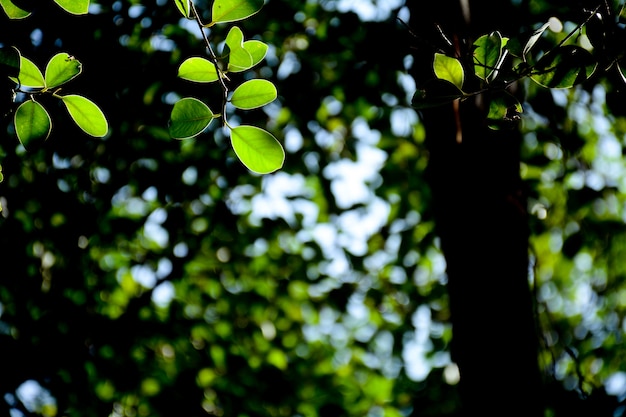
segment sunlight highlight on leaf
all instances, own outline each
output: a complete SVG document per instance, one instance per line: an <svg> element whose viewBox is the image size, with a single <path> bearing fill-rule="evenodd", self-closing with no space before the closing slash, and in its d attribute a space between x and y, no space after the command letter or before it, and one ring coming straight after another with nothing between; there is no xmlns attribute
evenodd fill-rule
<svg viewBox="0 0 626 417"><path fill-rule="evenodd" d="M48 139L51 129L51 120L49 115L41 104L33 100L28 100L20 105L16 111L14 117L14 124L16 133L21 144L28 149L30 144L35 141Z"/></svg>
<svg viewBox="0 0 626 417"><path fill-rule="evenodd" d="M224 23L242 20L255 14L262 8L264 1L262 0L215 0L212 9L212 17L213 23Z"/></svg>
<svg viewBox="0 0 626 417"><path fill-rule="evenodd" d="M175 139L184 139L193 137L199 134L208 127L214 118L213 113L208 106L198 99L192 98L183 98L177 102L171 112L169 130L170 136Z"/></svg>
<svg viewBox="0 0 626 417"><path fill-rule="evenodd" d="M239 86L234 92L231 98L231 103L236 107L240 109L252 109L260 107L270 103L276 99L277 95L277 91L274 85L269 81L261 79L256 79L247 81Z"/></svg>
<svg viewBox="0 0 626 417"><path fill-rule="evenodd" d="M90 100L80 95L68 95L61 97L61 99L75 123L86 133L95 137L102 137L106 135L108 131L108 123L103 113L97 105Z"/></svg>
<svg viewBox="0 0 626 417"><path fill-rule="evenodd" d="M45 83L47 88L54 88L67 82L79 75L82 70L82 65L78 60L66 53L59 53L50 59L45 70Z"/></svg>
<svg viewBox="0 0 626 417"><path fill-rule="evenodd" d="M23 56L21 56L20 63L20 72L17 80L14 80L20 84L20 85L33 88L44 88L45 86L44 76L36 65L31 61Z"/></svg>
<svg viewBox="0 0 626 417"><path fill-rule="evenodd" d="M438 78L448 81L454 85L461 91L463 87L464 77L464 73L462 65L458 59L444 55L436 52L434 60L434 72Z"/></svg>
<svg viewBox="0 0 626 417"><path fill-rule="evenodd" d="M234 151L243 164L252 171L261 174L267 174L275 171L281 168L284 162L285 154L283 148L276 138L268 132L258 127L245 125L236 127L231 130L231 140Z"/></svg>
<svg viewBox="0 0 626 417"><path fill-rule="evenodd" d="M58 5L66 11L72 14L79 15L88 13L89 6L90 0L54 0Z"/></svg>

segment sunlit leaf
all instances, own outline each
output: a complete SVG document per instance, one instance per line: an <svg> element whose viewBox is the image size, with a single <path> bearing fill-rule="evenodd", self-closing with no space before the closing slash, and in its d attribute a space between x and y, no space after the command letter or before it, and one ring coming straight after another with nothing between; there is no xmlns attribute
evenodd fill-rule
<svg viewBox="0 0 626 417"><path fill-rule="evenodd" d="M20 69L20 58L21 56L18 49L14 47L0 47L0 75L5 76L13 77L14 78L18 77Z"/></svg>
<svg viewBox="0 0 626 417"><path fill-rule="evenodd" d="M52 57L46 66L45 75L45 83L47 88L53 88L63 84L74 78L82 72L82 65L78 60L66 53L60 53Z"/></svg>
<svg viewBox="0 0 626 417"><path fill-rule="evenodd" d="M222 23L242 20L255 14L261 9L264 3L264 0L215 0L212 9L212 23Z"/></svg>
<svg viewBox="0 0 626 417"><path fill-rule="evenodd" d="M251 53L246 50L243 46L243 40L244 38L243 33L240 28L235 26L230 29L226 38L224 52L226 61L228 62L228 71L233 72L239 72L244 71L252 67L253 63L253 59Z"/></svg>
<svg viewBox="0 0 626 417"><path fill-rule="evenodd" d="M528 60L527 56L537 42L545 31L545 30L549 28L550 24L549 22L541 26L541 27L534 31L525 45L522 52L522 56L524 60Z"/></svg>
<svg viewBox="0 0 626 417"><path fill-rule="evenodd" d="M439 79L447 81L453 84L461 91L463 87L464 77L464 71L461 63L458 59L439 53L435 53L434 62L433 66L435 74Z"/></svg>
<svg viewBox="0 0 626 417"><path fill-rule="evenodd" d="M176 103L173 108L170 117L169 132L171 137L175 139L184 139L193 137L199 134L207 128L214 118L214 114L206 104L199 100L194 98L183 98Z"/></svg>
<svg viewBox="0 0 626 417"><path fill-rule="evenodd" d="M18 107L14 116L14 125L17 136L21 144L28 149L31 144L35 141L45 140L49 136L51 129L51 120L49 114L41 104L33 100L27 100Z"/></svg>
<svg viewBox="0 0 626 417"><path fill-rule="evenodd" d="M453 84L448 81L439 79L429 81L422 87L417 90L412 99L412 106L417 109L423 109L435 107L446 104L463 97L463 92L460 90Z"/></svg>
<svg viewBox="0 0 626 417"><path fill-rule="evenodd" d="M31 61L23 56L20 56L20 69L19 76L15 79L11 78L16 82L23 86L34 88L44 88L45 86L44 76L36 65Z"/></svg>
<svg viewBox="0 0 626 417"><path fill-rule="evenodd" d="M178 77L192 82L205 83L213 82L218 80L218 75L214 63L204 58L198 57L193 57L185 60L180 66L178 72Z"/></svg>
<svg viewBox="0 0 626 417"><path fill-rule="evenodd" d="M174 0L174 2L178 9L184 17L189 18L190 18L190 0Z"/></svg>
<svg viewBox="0 0 626 417"><path fill-rule="evenodd" d="M4 11L10 19L20 19L28 17L32 13L19 7L11 0L0 0L0 5Z"/></svg>
<svg viewBox="0 0 626 417"><path fill-rule="evenodd" d="M568 88L586 81L594 72L597 66L597 63L590 52L580 47L572 45L565 45L549 52L541 58L533 68L530 76L534 81L543 86L551 88Z"/></svg>
<svg viewBox="0 0 626 417"><path fill-rule="evenodd" d="M490 34L479 37L474 43L475 48L473 54L475 74L481 79L487 81L498 67L501 62L501 59L503 51L503 40L499 32L493 32Z"/></svg>
<svg viewBox="0 0 626 417"><path fill-rule="evenodd" d="M240 109L252 109L264 106L276 99L277 95L276 87L269 81L262 79L254 79L245 82L242 84L234 91L230 101L236 107Z"/></svg>
<svg viewBox="0 0 626 417"><path fill-rule="evenodd" d="M495 131L503 128L511 128L516 126L520 120L520 115L523 111L521 103L513 96L507 92L502 92L491 97L489 101L489 110L487 118L488 126Z"/></svg>
<svg viewBox="0 0 626 417"><path fill-rule="evenodd" d="M90 0L54 0L59 6L68 12L76 15L87 14L89 6Z"/></svg>
<svg viewBox="0 0 626 417"><path fill-rule="evenodd" d="M285 157L285 153L283 148L276 138L268 132L255 126L249 126L243 125L231 129L231 142L234 150L237 156L244 165L251 171L261 174L267 174L275 171L281 168L284 162Z"/></svg>
<svg viewBox="0 0 626 417"><path fill-rule="evenodd" d="M249 52L252 58L252 62L251 67L255 66L264 59L267 53L268 49L268 45L260 41L256 40L251 40L243 42L243 48L248 52Z"/></svg>
<svg viewBox="0 0 626 417"><path fill-rule="evenodd" d="M61 99L75 123L86 133L95 137L102 137L106 135L108 131L108 123L101 109L94 103L85 97L78 95L68 95L61 97Z"/></svg>

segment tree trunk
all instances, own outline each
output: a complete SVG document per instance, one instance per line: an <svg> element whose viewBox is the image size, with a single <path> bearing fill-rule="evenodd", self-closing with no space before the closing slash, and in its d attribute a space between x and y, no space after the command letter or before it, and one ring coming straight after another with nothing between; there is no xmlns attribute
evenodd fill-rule
<svg viewBox="0 0 626 417"><path fill-rule="evenodd" d="M460 389L464 413L468 416L543 416L534 311L528 283L528 220L525 197L519 173L521 135L517 129L493 131L486 126L486 112L480 108L480 100L470 100L426 111L422 115L430 158L428 176L433 196L436 228L447 263L448 286L453 332L452 356L461 371ZM458 0L438 0L410 5L413 29L431 44L446 45L434 23L440 26L446 37L459 45L461 54L471 53L468 47L476 36L501 29L504 36L516 36L520 29L512 21L520 16L506 0L484 1L472 5L469 23ZM433 51L418 44L416 78L418 84L432 77L430 64ZM497 27L503 23L508 24L507 28ZM468 40L464 50L462 39Z"/></svg>

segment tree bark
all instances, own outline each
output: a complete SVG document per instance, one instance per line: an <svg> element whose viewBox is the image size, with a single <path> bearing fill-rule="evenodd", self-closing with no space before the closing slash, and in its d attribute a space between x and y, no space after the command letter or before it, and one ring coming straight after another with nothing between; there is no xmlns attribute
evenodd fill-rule
<svg viewBox="0 0 626 417"><path fill-rule="evenodd" d="M486 126L486 112L481 108L480 101L469 99L463 102L423 112L422 119L426 129L428 151L430 155L428 177L433 197L436 228L447 263L448 290L453 330L452 357L459 367L461 378L459 387L465 416L512 416L543 417L540 373L537 360L538 348L532 299L528 283L529 258L528 251L528 219L525 194L519 172L521 135L518 129L493 131ZM515 20L520 15L504 0L471 3L470 21L467 22L459 0L439 0L411 5L411 26L427 43L446 46L436 24L456 46L461 55L471 53L469 46L477 36L501 29L504 36L516 36L521 31ZM432 77L430 65L433 51L418 45L416 77L418 84ZM497 27L503 23L513 27Z"/></svg>

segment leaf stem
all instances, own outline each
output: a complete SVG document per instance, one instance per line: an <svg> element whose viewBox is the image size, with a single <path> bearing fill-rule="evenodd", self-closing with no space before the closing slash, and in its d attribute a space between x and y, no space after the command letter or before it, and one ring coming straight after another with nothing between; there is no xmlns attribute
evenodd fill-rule
<svg viewBox="0 0 626 417"><path fill-rule="evenodd" d="M213 49L211 44L204 30L204 25L196 9L194 2L190 0L191 13L198 26L203 38L207 49L208 50L210 59L215 67L219 82L223 92L222 103L222 112L221 110L223 124L227 126L226 113L226 105L227 105L229 89L225 81L225 76L220 68L217 56Z"/></svg>

